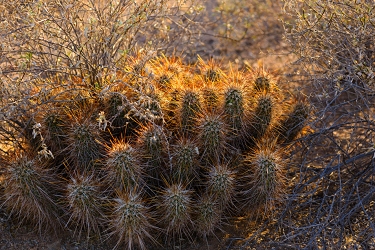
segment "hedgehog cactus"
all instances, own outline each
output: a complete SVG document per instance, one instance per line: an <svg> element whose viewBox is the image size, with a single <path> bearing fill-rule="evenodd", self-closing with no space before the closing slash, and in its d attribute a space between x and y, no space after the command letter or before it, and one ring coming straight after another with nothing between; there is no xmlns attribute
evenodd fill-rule
<svg viewBox="0 0 375 250"><path fill-rule="evenodd" d="M220 67L218 63L213 60L208 60L210 61L206 62L200 57L198 57L198 68L200 71L201 75L205 82L216 82L220 80L224 75L224 74L220 69Z"/></svg>
<svg viewBox="0 0 375 250"><path fill-rule="evenodd" d="M115 134L121 134L123 128L125 127L127 120L125 116L126 108L125 110L126 105L126 101L123 99L125 99L122 93L115 92L105 99L104 104L105 108L107 109L103 112L107 115L108 119L111 123L111 129L117 133Z"/></svg>
<svg viewBox="0 0 375 250"><path fill-rule="evenodd" d="M219 205L222 210L227 206L229 202L232 202L232 200L235 195L235 189L236 185L235 180L236 179L235 172L230 169L227 165L223 164L217 164L219 165L214 165L210 167L209 172L207 178L208 179L207 184L207 189L210 194L214 197L216 201Z"/></svg>
<svg viewBox="0 0 375 250"><path fill-rule="evenodd" d="M197 170L196 170L198 162L198 154L199 154L197 145L193 142L191 140L183 138L177 142L173 147L172 152L172 162L173 166L171 176L172 174L172 180L176 181L191 182L196 175Z"/></svg>
<svg viewBox="0 0 375 250"><path fill-rule="evenodd" d="M67 209L68 224L73 226L74 232L81 236L82 232L86 232L87 238L94 236L100 236L101 232L101 226L104 221L104 217L103 206L105 198L104 194L101 190L99 182L95 178L93 173L89 174L72 176L70 182L67 184L65 197L65 201L67 205Z"/></svg>
<svg viewBox="0 0 375 250"><path fill-rule="evenodd" d="M214 88L215 87L209 88L207 87L202 90L202 97L204 106L208 113L209 112L213 112L216 110L217 110L219 103L219 98L218 94Z"/></svg>
<svg viewBox="0 0 375 250"><path fill-rule="evenodd" d="M139 147L141 150L145 160L149 165L153 166L157 166L161 164L162 160L162 156L165 145L165 137L162 127L158 126L154 124L150 124L144 127L139 131L138 142Z"/></svg>
<svg viewBox="0 0 375 250"><path fill-rule="evenodd" d="M88 119L83 119L79 120L75 120L71 123L69 128L67 129L65 142L67 145L64 151L66 151L67 159L69 159L76 169L83 172L90 168L93 164L95 160L97 160L103 156L103 152L104 148L101 142L101 131L98 129L97 124L92 122Z"/></svg>
<svg viewBox="0 0 375 250"><path fill-rule="evenodd" d="M159 208L161 212L162 216L162 221L168 233L174 236L181 236L185 234L188 234L191 229L192 223L192 210L193 208L192 191L188 189L180 183L168 185L161 194Z"/></svg>
<svg viewBox="0 0 375 250"><path fill-rule="evenodd" d="M202 152L202 157L206 158L206 161L218 162L221 156L224 155L225 151L227 137L225 123L220 115L208 114L203 116L200 120L198 129L199 131L199 135L200 147L203 151Z"/></svg>
<svg viewBox="0 0 375 250"><path fill-rule="evenodd" d="M179 113L179 109L181 98L180 94L180 90L176 89L174 89L171 91L166 93L165 96L166 103L163 103L164 109L163 107L164 114L165 126L172 132L180 131L179 130L179 116L178 118Z"/></svg>
<svg viewBox="0 0 375 250"><path fill-rule="evenodd" d="M137 185L141 185L142 181L142 177L144 174L143 167L140 160L139 155L133 147L129 144L123 141L117 141L112 144L108 149L108 155L104 167L105 174L105 178L109 185L116 189L124 190L130 187Z"/></svg>
<svg viewBox="0 0 375 250"><path fill-rule="evenodd" d="M245 205L263 207L265 212L267 212L271 210L275 202L281 195L283 191L284 181L284 165L282 164L282 160L280 156L280 150L276 147L276 139L273 141L267 141L257 145L258 148L251 154L247 155L243 162L243 168L247 170L247 176L244 178L251 181L245 184L245 188L242 191L246 201Z"/></svg>
<svg viewBox="0 0 375 250"><path fill-rule="evenodd" d="M269 92L271 87L270 79L268 77L264 76L260 76L256 78L254 82L254 87L256 91L262 91Z"/></svg>
<svg viewBox="0 0 375 250"><path fill-rule="evenodd" d="M234 133L239 133L239 132L242 128L243 124L244 112L244 97L242 92L239 88L229 87L225 92L225 98L224 111L226 115L229 122L230 126Z"/></svg>
<svg viewBox="0 0 375 250"><path fill-rule="evenodd" d="M196 205L196 209L195 213L196 215L194 223L195 223L196 227L195 229L197 233L205 237L208 235L213 234L216 229L219 228L221 220L222 212L219 207L215 197L206 193L202 198L199 199Z"/></svg>
<svg viewBox="0 0 375 250"><path fill-rule="evenodd" d="M259 139L266 134L268 128L272 121L272 118L274 106L274 102L272 96L268 94L264 95L260 95L258 98L257 105L254 113L254 117L252 122L253 130L254 128L253 135L255 139Z"/></svg>
<svg viewBox="0 0 375 250"><path fill-rule="evenodd" d="M29 222L36 226L40 233L44 230L50 229L54 229L58 226L57 211L57 204L55 200L52 191L57 189L52 185L57 180L55 173L48 169L36 158L17 154L14 157L5 168L4 179L4 200L3 205L10 215L15 217L21 224Z"/></svg>
<svg viewBox="0 0 375 250"><path fill-rule="evenodd" d="M309 105L305 102L299 101L301 102L297 102L293 105L292 106L291 110L293 110L288 114L287 114L285 119L281 121L280 127L278 132L280 139L281 142L290 142L295 139L300 132L304 127L310 111L309 112L310 108Z"/></svg>
<svg viewBox="0 0 375 250"><path fill-rule="evenodd" d="M146 244L146 240L154 241L154 238L151 234L151 230L154 228L150 222L152 218L150 214L150 209L141 197L141 193L135 189L125 192L118 193L118 197L113 200L112 209L113 211L110 217L111 232L110 235L118 238L116 247L121 245L124 242L129 250L134 249L133 247L137 246L141 249L147 249Z"/></svg>
<svg viewBox="0 0 375 250"><path fill-rule="evenodd" d="M186 91L186 92L183 96L182 100L181 109L180 114L181 112L181 124L182 130L184 134L188 134L192 133L195 128L196 124L196 120L201 109L201 106L199 94L195 91Z"/></svg>
<svg viewBox="0 0 375 250"><path fill-rule="evenodd" d="M208 69L205 75L205 80L208 81L215 82L219 80L220 78L220 72L217 70L211 68L209 69Z"/></svg>
<svg viewBox="0 0 375 250"><path fill-rule="evenodd" d="M41 127L45 142L51 147L52 152L57 152L63 149L64 143L63 139L64 131L66 127L66 121L64 121L64 116L63 116L57 112L54 112L45 114L44 115Z"/></svg>
<svg viewBox="0 0 375 250"><path fill-rule="evenodd" d="M268 212L284 191L284 168L281 158L284 146L288 145L302 130L310 111L307 102L293 100L276 87L276 79L264 72L238 71L230 68L229 72L222 70L213 60L207 63L200 59L196 65L183 65L182 59L162 57L149 61L139 56L127 58L116 73L114 80L101 82L108 84L99 91L83 84L84 79L74 79L73 84L78 85L83 89L77 90L62 86L56 89L58 97L50 99L50 114L43 111L44 107L31 107L29 117L35 117L38 126L25 132L30 138L30 130L39 140L30 151L40 150L40 155L58 155L53 161L48 158L17 156L14 160L10 159L4 175L4 201L1 206L7 209L17 220L30 222L41 228L54 223L51 219L56 216L67 219L66 227L72 227L78 235L86 233L88 237L105 233L113 237L117 248L124 244L130 249L137 247L143 249L159 238L190 237L194 235L206 236L213 233L229 212L241 213L240 209L246 207L247 212L262 207ZM60 189L51 184L56 180L64 182ZM56 209L57 204L66 204L61 210ZM160 227L159 233L154 235L154 227ZM63 197L58 203L54 202L55 197ZM24 138L17 144L22 145L28 138ZM48 150L49 145L54 153Z"/></svg>

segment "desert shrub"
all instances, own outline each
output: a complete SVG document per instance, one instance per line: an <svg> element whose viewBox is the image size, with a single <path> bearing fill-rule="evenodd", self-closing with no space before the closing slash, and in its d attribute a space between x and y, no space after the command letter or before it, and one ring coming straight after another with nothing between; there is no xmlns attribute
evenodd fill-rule
<svg viewBox="0 0 375 250"><path fill-rule="evenodd" d="M358 1L360 2L345 1L338 3L331 1L305 1L301 3L294 1L286 1L286 9L296 17L295 22L285 23L287 37L298 56L303 63L308 66L315 75L315 79L329 83L329 87L320 83L322 97L336 95L350 87L354 88L350 91L359 91L371 93L373 89L374 81L373 70L375 57L374 52L373 36L374 26L374 5L373 1ZM364 95L363 99L367 99Z"/></svg>
<svg viewBox="0 0 375 250"><path fill-rule="evenodd" d="M172 45L168 36L175 32L180 34L185 40L189 40L189 34L178 28L177 22L185 15L195 16L196 12L191 2L167 2L155 0L133 1L75 1L66 0L62 1L5 1L0 4L0 34L2 42L0 63L1 67L1 91L0 95L2 132L4 136L3 143L11 145L19 140L13 137L17 131L26 131L31 138L31 122L35 117L25 117L26 109L30 110L36 105L47 105L53 95L56 102L65 102L68 92L72 93L71 98L82 102L88 100L93 93L100 94L108 82L113 82L116 77L120 61L129 53L140 48L144 51L148 51L151 58L156 48L163 50ZM111 110L123 107L123 112L127 111L120 95L116 105L114 96L111 100L116 107ZM43 78L50 78L49 82L39 82ZM142 62L138 61L138 67L142 67ZM174 23L174 29L168 28ZM146 37L152 40L146 40L141 37Z"/></svg>
<svg viewBox="0 0 375 250"><path fill-rule="evenodd" d="M330 249L350 248L357 249L371 249L375 244L373 237L375 228L373 223L374 209L373 203L374 195L374 121L373 117L374 103L374 79L373 74L375 58L374 47L374 13L375 1L305 1L285 0L285 11L293 18L285 23L286 36L294 53L298 56L299 76L296 76L303 92L315 111L309 126L313 133L300 139L292 155L299 163L291 166L288 173L299 181L291 187L285 208L280 209L281 214L276 224L269 223L265 228L279 228L268 235L254 234L242 247L253 244L261 239L268 246L296 247L307 249L325 248Z"/></svg>

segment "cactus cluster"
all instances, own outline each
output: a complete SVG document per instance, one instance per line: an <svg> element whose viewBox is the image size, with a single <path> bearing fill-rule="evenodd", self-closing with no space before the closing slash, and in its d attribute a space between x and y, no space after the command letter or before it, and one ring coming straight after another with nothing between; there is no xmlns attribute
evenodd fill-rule
<svg viewBox="0 0 375 250"><path fill-rule="evenodd" d="M14 148L14 153L6 159L1 206L18 221L31 223L40 229L59 226L67 228L78 237L112 239L118 247L124 245L131 249L136 246L142 250L153 243L162 244L170 239L177 240L213 234L228 216L271 210L274 203L283 193L285 167L282 160L285 145L293 140L303 128L309 113L308 103L286 98L273 77L263 72L254 73L250 70L223 69L213 61L206 63L201 60L195 65L184 65L179 58L160 57L148 61L135 57L125 61L127 66L102 81L107 85L94 87L84 84L83 79L69 78L64 86L53 90L44 102L49 104L32 108L34 125L32 129L33 143L23 139L24 148Z"/></svg>

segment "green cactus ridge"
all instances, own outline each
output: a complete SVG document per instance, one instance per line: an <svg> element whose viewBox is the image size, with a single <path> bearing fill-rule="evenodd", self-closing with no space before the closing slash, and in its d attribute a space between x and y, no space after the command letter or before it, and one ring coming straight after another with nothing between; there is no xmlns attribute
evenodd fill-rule
<svg viewBox="0 0 375 250"><path fill-rule="evenodd" d="M264 189L263 189L266 194L271 193L272 193L275 187L276 177L275 173L277 170L276 171L276 166L275 159L268 157L263 157L265 158L260 158L258 162L256 163L259 165L260 171L260 177L262 181L263 179L264 185Z"/></svg>
<svg viewBox="0 0 375 250"><path fill-rule="evenodd" d="M208 69L205 75L206 82L207 81L215 82L218 81L220 78L220 72L216 71L218 70L212 69Z"/></svg>
<svg viewBox="0 0 375 250"><path fill-rule="evenodd" d="M258 103L256 108L254 117L253 126L255 131L253 133L255 138L260 138L265 135L270 124L271 124L274 106L274 104L272 96L268 95L261 95L258 99Z"/></svg>
<svg viewBox="0 0 375 250"><path fill-rule="evenodd" d="M198 201L197 207L196 224L197 228L196 229L197 233L206 236L212 233L219 227L221 218L221 212L219 208L215 198L211 196L206 194L205 196Z"/></svg>
<svg viewBox="0 0 375 250"><path fill-rule="evenodd" d="M141 132L140 137L140 142L144 148L146 154L149 159L157 159L161 157L161 154L163 150L163 139L164 141L162 128L155 126L151 124L151 125Z"/></svg>
<svg viewBox="0 0 375 250"><path fill-rule="evenodd" d="M206 110L213 112L216 108L217 109L219 102L219 97L218 95L213 88L206 88L202 90L203 94L203 101L205 105Z"/></svg>
<svg viewBox="0 0 375 250"><path fill-rule="evenodd" d="M105 196L103 194L100 190L100 185L94 178L92 174L85 174L83 175L78 175L75 177L71 177L70 183L67 184L66 191L66 195L65 199L67 204L68 218L69 216L68 224L72 225L75 229L75 233L80 237L83 232L86 232L87 238L91 235L101 235L100 229L103 218L103 200Z"/></svg>
<svg viewBox="0 0 375 250"><path fill-rule="evenodd" d="M220 157L220 153L223 153L224 151L226 137L225 132L225 125L220 116L210 115L205 117L201 119L201 124L199 128L200 132L199 134L201 143L201 146L204 150L203 155L208 157L211 159L217 159Z"/></svg>
<svg viewBox="0 0 375 250"><path fill-rule="evenodd" d="M301 102L297 102L293 107L291 113L287 115L286 119L281 122L280 131L279 129L280 138L285 140L285 142L290 142L297 137L297 135L301 132L305 125L305 123L309 115L310 109L307 103Z"/></svg>
<svg viewBox="0 0 375 250"><path fill-rule="evenodd" d="M220 164L221 165L216 165L212 166L208 174L208 189L209 193L213 195L219 204L221 209L227 206L228 204L235 195L235 178L236 180L235 172L229 169L228 166Z"/></svg>
<svg viewBox="0 0 375 250"><path fill-rule="evenodd" d="M81 171L85 171L91 167L94 161L102 157L103 153L103 146L101 142L102 140L100 133L96 125L92 122L86 120L82 122L74 122L68 130L64 142L67 146L63 151L67 151L68 156L67 158L73 163L75 168Z"/></svg>
<svg viewBox="0 0 375 250"><path fill-rule="evenodd" d="M245 179L250 180L245 183L241 192L244 200L244 204L252 204L257 208L263 208L265 213L271 211L277 199L281 197L283 193L285 180L284 173L284 166L280 156L281 152L277 145L277 138L275 138L271 141L269 140L258 144L256 150L252 153L248 154L243 162L243 167L248 169Z"/></svg>

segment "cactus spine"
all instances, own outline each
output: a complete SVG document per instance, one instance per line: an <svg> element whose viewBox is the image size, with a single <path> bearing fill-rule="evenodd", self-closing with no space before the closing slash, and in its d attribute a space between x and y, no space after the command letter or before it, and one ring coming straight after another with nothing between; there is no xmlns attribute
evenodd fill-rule
<svg viewBox="0 0 375 250"><path fill-rule="evenodd" d="M200 147L203 151L202 152L202 156L211 162L218 162L223 154L224 156L225 150L227 137L225 123L220 115L210 114L205 114L200 120L199 131L199 135Z"/></svg>
<svg viewBox="0 0 375 250"><path fill-rule="evenodd" d="M257 104L254 114L254 119L253 117L252 125L254 130L253 132L253 136L255 139L259 139L265 135L271 123L272 119L274 104L272 96L268 94L264 95L261 95L258 97Z"/></svg>
<svg viewBox="0 0 375 250"><path fill-rule="evenodd" d="M198 154L199 154L197 145L189 139L185 139L183 138L176 143L173 148L172 156L173 166L172 173L171 173L173 181L191 182L197 174Z"/></svg>
<svg viewBox="0 0 375 250"><path fill-rule="evenodd" d="M40 234L44 230L57 228L59 223L57 217L57 204L54 195L51 191L56 190L53 186L53 183L56 182L56 174L49 169L47 169L35 158L20 154L16 154L6 167L4 175L4 201L2 205L9 211L10 215L15 217L21 224L28 223L32 223L38 230Z"/></svg>
<svg viewBox="0 0 375 250"><path fill-rule="evenodd" d="M142 177L144 174L143 167L139 158L139 155L133 147L129 144L122 141L117 141L112 144L108 149L108 155L104 166L105 176L106 180L113 188L123 190L130 188L137 185L141 185L142 181Z"/></svg>
<svg viewBox="0 0 375 250"><path fill-rule="evenodd" d="M150 209L141 198L141 192L135 189L133 189L127 192L123 192L119 193L117 198L112 201L112 211L110 223L111 228L111 236L115 236L118 238L116 247L124 243L127 247L130 250L137 246L141 249L147 249L146 240L155 241L150 231L154 228L150 222L152 218L150 214Z"/></svg>
<svg viewBox="0 0 375 250"><path fill-rule="evenodd" d="M198 92L188 90L190 91L186 91L182 98L181 109L180 114L181 112L181 127L184 134L191 134L196 124L196 120L201 109L200 97Z"/></svg>
<svg viewBox="0 0 375 250"><path fill-rule="evenodd" d="M161 197L161 203L159 204L159 208L162 214L162 220L168 233L174 236L181 236L189 233L190 228L192 224L192 219L191 215L193 207L192 195L192 191L188 190L182 183L168 185L163 191Z"/></svg>
<svg viewBox="0 0 375 250"><path fill-rule="evenodd" d="M82 232L86 232L86 238L90 238L92 236L96 237L101 235L101 227L104 221L103 205L105 198L104 194L101 190L99 182L95 178L93 173L87 173L85 174L79 174L71 177L70 181L67 185L66 190L65 201L67 205L67 210L68 224L72 225L76 234L80 237Z"/></svg>
<svg viewBox="0 0 375 250"><path fill-rule="evenodd" d="M297 135L301 132L305 125L305 123L308 117L310 108L308 104L306 102L300 101L293 104L291 109L292 111L288 114L287 114L285 119L281 121L279 128L278 134L280 135L280 142L286 142L286 143L290 142L297 137Z"/></svg>
<svg viewBox="0 0 375 250"><path fill-rule="evenodd" d="M272 141L266 141L257 145L257 149L252 153L247 155L243 163L243 167L248 170L246 179L251 180L245 186L243 193L246 201L245 204L258 206L258 208L264 208L265 213L272 211L273 206L278 198L280 198L283 192L284 182L284 165L282 164L282 160L280 156L280 149L277 148L277 137Z"/></svg>

